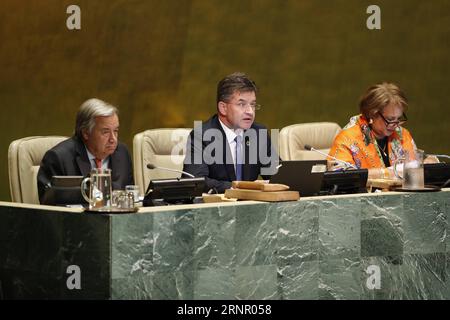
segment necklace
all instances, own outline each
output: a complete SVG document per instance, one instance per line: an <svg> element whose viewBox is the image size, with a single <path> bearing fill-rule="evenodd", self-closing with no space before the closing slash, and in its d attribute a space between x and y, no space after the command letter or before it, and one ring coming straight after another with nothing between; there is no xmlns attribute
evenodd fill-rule
<svg viewBox="0 0 450 320"><path fill-rule="evenodd" d="M385 157L387 157L386 149L387 145L386 145L382 148L381 149L379 145L380 152L381 151Z"/></svg>
<svg viewBox="0 0 450 320"><path fill-rule="evenodd" d="M382 153L386 158L387 156L387 141L385 140L377 140L378 148ZM383 145L382 147L380 146Z"/></svg>

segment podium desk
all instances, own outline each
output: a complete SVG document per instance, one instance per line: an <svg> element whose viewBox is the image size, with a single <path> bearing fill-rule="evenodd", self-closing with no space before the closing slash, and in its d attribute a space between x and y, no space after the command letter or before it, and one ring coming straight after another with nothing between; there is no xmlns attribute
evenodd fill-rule
<svg viewBox="0 0 450 320"><path fill-rule="evenodd" d="M394 192L305 198L292 202L267 203L252 201L143 208L136 214L87 214L78 209L0 202L0 298L7 299L294 299L450 299L450 244L449 236L450 188L440 192L418 193L399 193Z"/></svg>

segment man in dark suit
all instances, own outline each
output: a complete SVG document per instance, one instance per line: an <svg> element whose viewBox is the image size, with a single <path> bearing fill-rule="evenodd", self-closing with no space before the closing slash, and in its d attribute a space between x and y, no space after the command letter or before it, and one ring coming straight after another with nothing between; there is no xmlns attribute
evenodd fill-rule
<svg viewBox="0 0 450 320"><path fill-rule="evenodd" d="M46 191L51 189L51 176L87 176L93 168L111 168L112 189L124 189L126 185L133 185L132 165L131 158L126 146L118 141L119 121L117 108L99 99L89 99L81 105L76 120L75 135L47 151L42 160L37 178L39 197L41 204L46 202ZM76 199L67 199L71 202L76 202Z"/></svg>
<svg viewBox="0 0 450 320"><path fill-rule="evenodd" d="M205 177L206 182L205 191L212 191L222 193L231 186L231 182L236 180L251 181L256 180L260 174L265 178L275 173L275 167L278 162L278 157L272 149L271 142L267 130L264 126L254 123L255 112L261 108L256 102L257 87L254 82L242 73L234 73L219 81L217 89L217 114L205 122L195 126L188 139L186 155L183 170L197 177Z"/></svg>

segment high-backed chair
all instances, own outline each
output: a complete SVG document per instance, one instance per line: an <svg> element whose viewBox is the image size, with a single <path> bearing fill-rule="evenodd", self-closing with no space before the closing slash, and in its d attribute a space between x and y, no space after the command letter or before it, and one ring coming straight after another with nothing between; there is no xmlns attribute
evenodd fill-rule
<svg viewBox="0 0 450 320"><path fill-rule="evenodd" d="M46 151L50 149L60 142L68 138L63 136L33 136L16 140L11 143L8 150L8 157L9 179L11 198L13 202L17 202L35 204L39 204L37 185L37 174L42 159Z"/></svg>
<svg viewBox="0 0 450 320"><path fill-rule="evenodd" d="M147 164L173 169L182 170L185 155L187 138L192 129L188 128L163 128L161 129L152 129L144 131L135 135L133 141L133 161L135 182L140 188L140 194L143 195L150 181L154 179L174 178L181 177L180 173L173 172L165 170L155 169L151 170L147 168Z"/></svg>
<svg viewBox="0 0 450 320"><path fill-rule="evenodd" d="M341 127L338 124L330 122L315 122L311 123L305 123L292 125L282 128L279 134L279 140L280 156L282 160L321 160L327 158L316 152L305 150L304 145L310 145L316 149L328 154L335 137L341 131Z"/></svg>

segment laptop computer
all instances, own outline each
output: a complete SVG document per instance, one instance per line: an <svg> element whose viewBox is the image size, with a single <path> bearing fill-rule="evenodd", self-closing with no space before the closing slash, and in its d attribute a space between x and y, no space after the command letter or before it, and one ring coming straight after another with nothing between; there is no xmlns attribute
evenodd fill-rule
<svg viewBox="0 0 450 320"><path fill-rule="evenodd" d="M52 186L55 187L68 187L66 188L74 187L78 187L78 189L81 185L81 183L84 178L83 176L52 176L51 181Z"/></svg>
<svg viewBox="0 0 450 320"><path fill-rule="evenodd" d="M83 176L52 176L50 185L46 189L43 199L41 199L41 204L52 205L72 205L85 204L86 202L82 196L80 187L81 183L84 178Z"/></svg>
<svg viewBox="0 0 450 320"><path fill-rule="evenodd" d="M446 163L442 162L443 163L424 164L424 179L425 185L428 185L442 187L446 187L450 186L450 163Z"/></svg>
<svg viewBox="0 0 450 320"><path fill-rule="evenodd" d="M322 183L323 177L327 167L327 160L296 160L294 161L282 161L277 173L270 178L270 183L275 183L288 185L292 191L299 191L301 197L303 197L319 195Z"/></svg>

